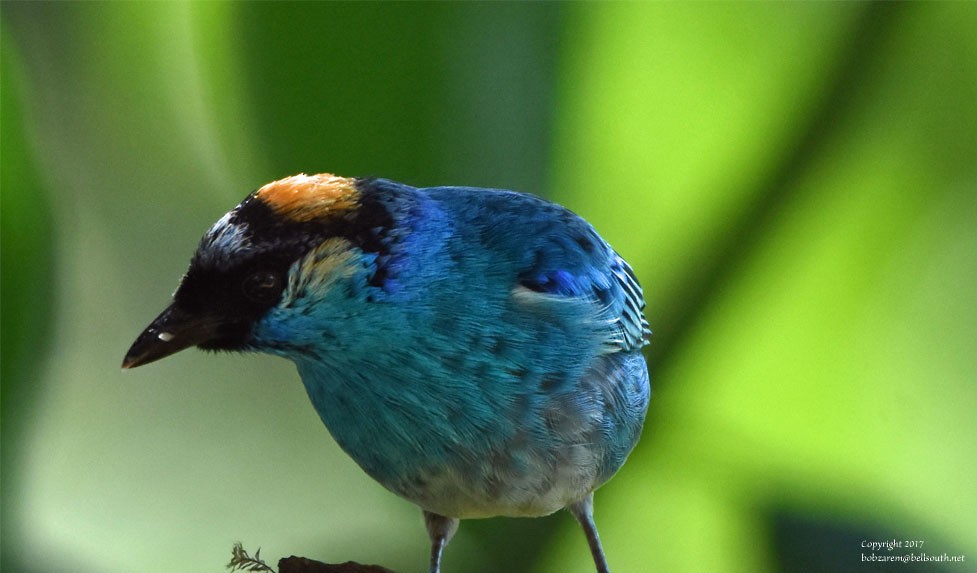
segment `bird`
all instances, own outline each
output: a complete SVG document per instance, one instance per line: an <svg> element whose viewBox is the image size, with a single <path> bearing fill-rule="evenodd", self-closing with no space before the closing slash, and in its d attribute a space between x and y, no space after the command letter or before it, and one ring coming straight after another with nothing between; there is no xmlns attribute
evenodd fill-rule
<svg viewBox="0 0 977 573"><path fill-rule="evenodd" d="M205 232L169 305L136 339L122 361L124 370L141 366L194 346L207 351L264 352L291 360L319 417L340 447L376 482L421 508L430 541L429 573L440 573L444 551L462 520L497 516L540 517L567 508L583 528L597 572L610 571L593 516L593 493L620 469L641 436L651 394L649 370L641 350L651 339L643 292L632 268L584 219L564 207L531 194L501 189L449 186L421 188L383 178L300 173L260 186Z"/></svg>

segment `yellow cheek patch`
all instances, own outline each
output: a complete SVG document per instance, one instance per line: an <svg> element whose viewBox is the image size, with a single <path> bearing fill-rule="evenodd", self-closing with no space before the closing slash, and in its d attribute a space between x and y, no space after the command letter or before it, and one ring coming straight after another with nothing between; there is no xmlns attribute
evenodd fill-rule
<svg viewBox="0 0 977 573"><path fill-rule="evenodd" d="M299 174L266 184L257 191L256 197L273 209L277 214L297 222L306 222L355 209L358 203L359 195L354 179L341 177L330 174L317 174L313 175Z"/></svg>
<svg viewBox="0 0 977 573"><path fill-rule="evenodd" d="M337 282L347 279L352 276L356 269L354 252L349 241L339 238L330 238L304 256L289 273L289 279L282 303L286 307L294 305L304 298L310 296L314 301L320 298Z"/></svg>

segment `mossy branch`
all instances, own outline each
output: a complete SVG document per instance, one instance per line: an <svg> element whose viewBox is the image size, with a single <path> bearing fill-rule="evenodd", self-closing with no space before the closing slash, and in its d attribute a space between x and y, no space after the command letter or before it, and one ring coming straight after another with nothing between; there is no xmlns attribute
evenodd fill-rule
<svg viewBox="0 0 977 573"><path fill-rule="evenodd" d="M233 544L231 561L226 566L229 572L240 571L258 573L268 572L273 573L396 573L392 570L376 565L364 565L350 561L340 564L328 564L302 557L292 556L280 559L278 563L278 572L260 558L260 547L252 557L243 547L240 542Z"/></svg>

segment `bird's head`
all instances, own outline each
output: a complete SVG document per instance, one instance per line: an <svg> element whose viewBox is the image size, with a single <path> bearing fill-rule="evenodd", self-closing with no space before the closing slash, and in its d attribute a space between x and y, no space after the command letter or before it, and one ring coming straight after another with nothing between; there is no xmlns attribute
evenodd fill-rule
<svg viewBox="0 0 977 573"><path fill-rule="evenodd" d="M390 210L367 191L371 181L322 174L309 176L300 174L267 184L254 192L219 220L205 234L169 306L139 336L126 355L122 367L131 368L152 362L194 345L207 350L242 350L257 349L283 353L302 352L302 329L311 330L314 322L329 321L322 313L342 313L350 301L367 300L382 292L387 278L382 262L389 259L387 233L392 226Z"/></svg>

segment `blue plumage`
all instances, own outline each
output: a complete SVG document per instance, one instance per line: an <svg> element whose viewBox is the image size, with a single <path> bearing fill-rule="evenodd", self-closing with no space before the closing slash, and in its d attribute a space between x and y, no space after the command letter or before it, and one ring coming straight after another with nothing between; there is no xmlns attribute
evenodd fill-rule
<svg viewBox="0 0 977 573"><path fill-rule="evenodd" d="M539 516L568 507L584 525L599 571L607 571L590 512L593 492L620 468L639 437L650 395L647 367L640 351L649 335L641 289L631 269L584 220L558 205L512 191L455 187L418 189L388 180L352 180L315 176L304 179L289 178L262 188L209 230L172 306L137 341L126 360L131 367L190 346L265 351L293 359L316 411L339 444L373 479L424 509L433 543L432 572L439 569L441 552L461 518L495 516ZM241 298L241 317L186 319L196 300ZM177 329L173 321L209 325L205 334L178 348L169 341ZM235 281L243 283L244 296L226 291Z"/></svg>

